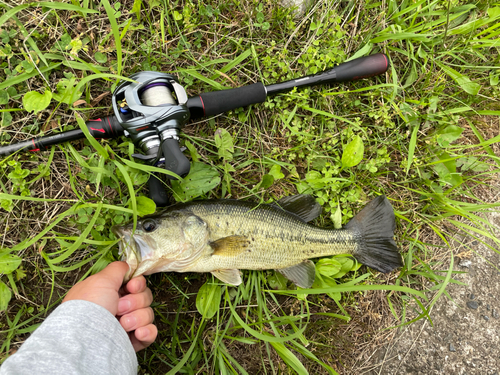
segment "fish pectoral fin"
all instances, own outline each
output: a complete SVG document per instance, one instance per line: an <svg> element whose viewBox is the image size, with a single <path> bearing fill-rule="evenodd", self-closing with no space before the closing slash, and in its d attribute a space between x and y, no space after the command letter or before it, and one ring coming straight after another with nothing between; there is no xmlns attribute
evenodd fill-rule
<svg viewBox="0 0 500 375"><path fill-rule="evenodd" d="M225 283L230 284L236 286L241 284L242 282L240 271L237 269L223 269L221 270L216 270L211 272L214 276Z"/></svg>
<svg viewBox="0 0 500 375"><path fill-rule="evenodd" d="M300 194L282 198L275 203L273 205L278 207L296 216L303 221L306 222L312 221L320 215L322 211L322 207L319 203L318 204L313 196L306 194Z"/></svg>
<svg viewBox="0 0 500 375"><path fill-rule="evenodd" d="M301 288L310 288L315 280L315 266L313 262L309 260L306 260L301 263L297 265L290 267L282 269L275 270L281 273L281 274Z"/></svg>
<svg viewBox="0 0 500 375"><path fill-rule="evenodd" d="M212 255L223 256L235 256L240 254L244 252L249 248L250 242L246 236L233 235L233 236L224 237L210 243L210 245L214 251Z"/></svg>

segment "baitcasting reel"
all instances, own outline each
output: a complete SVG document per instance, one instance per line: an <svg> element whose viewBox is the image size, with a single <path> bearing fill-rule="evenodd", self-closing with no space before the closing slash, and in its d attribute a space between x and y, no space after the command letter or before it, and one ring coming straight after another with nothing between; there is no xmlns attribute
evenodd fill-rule
<svg viewBox="0 0 500 375"><path fill-rule="evenodd" d="M162 165L168 170L173 172L182 177L188 174L190 169L190 163L179 147L179 133L190 117L190 112L187 106L188 97L184 89L173 75L150 71L135 73L130 78L136 82L122 82L113 93L112 103L115 116L124 130L124 135L130 138L136 146L141 148L144 154L133 154L134 157L153 165L158 166ZM157 177L151 176L149 183L150 195L159 206L167 204L168 200L163 184Z"/></svg>

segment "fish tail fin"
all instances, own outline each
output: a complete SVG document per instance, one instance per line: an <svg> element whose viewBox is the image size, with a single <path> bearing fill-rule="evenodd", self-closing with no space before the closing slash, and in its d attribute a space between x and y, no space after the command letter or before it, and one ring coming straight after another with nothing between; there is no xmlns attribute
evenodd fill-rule
<svg viewBox="0 0 500 375"><path fill-rule="evenodd" d="M397 246L393 238L395 227L395 217L393 208L388 199L384 196L379 196L371 201L347 224L345 228L355 231L360 235L361 239L358 249L352 255L361 263L369 267L385 273L389 272L403 265Z"/></svg>

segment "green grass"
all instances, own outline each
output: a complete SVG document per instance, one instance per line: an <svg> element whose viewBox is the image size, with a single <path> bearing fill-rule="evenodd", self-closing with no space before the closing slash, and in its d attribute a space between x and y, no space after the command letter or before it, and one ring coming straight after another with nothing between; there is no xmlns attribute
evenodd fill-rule
<svg viewBox="0 0 500 375"><path fill-rule="evenodd" d="M230 289L205 274L162 274L149 277L159 335L155 344L138 355L143 372L220 373L342 373L350 370L354 342L367 341L381 328L404 325L429 316L429 310L453 280L455 258L449 243L463 235L480 239L485 236L499 245L482 213L499 207L487 197L499 175L499 63L500 4L490 1L317 2L303 18L294 18L293 12L272 1L195 2L82 0L69 2L0 4L0 145L7 145L41 133L50 134L84 125L83 120L110 114L110 95L100 96L137 71L158 70L176 74L190 95L260 82L270 84L321 71L351 58L384 51L392 62L386 75L355 82L299 90L269 98L265 103L185 125L183 141L193 162L193 170L205 183L182 181L169 186L172 199L235 198L266 202L299 192L313 194L325 209L315 224L326 227L347 223L371 197L384 193L393 203L398 221L397 238L405 259L404 269L386 276L356 266L346 258L334 259L349 273L321 275L313 290L297 290L270 271L244 273L244 284ZM133 145L124 138L97 142L91 139L57 146L43 153L20 153L0 160L0 273L0 330L3 358L34 329L74 283L117 258L117 245L109 227L134 219L149 210L145 183L152 171L166 172L135 162ZM381 323L360 324L364 302L378 299L380 289L386 302ZM367 330L365 335L343 334L347 323ZM362 150L363 158L357 161L352 152Z"/></svg>

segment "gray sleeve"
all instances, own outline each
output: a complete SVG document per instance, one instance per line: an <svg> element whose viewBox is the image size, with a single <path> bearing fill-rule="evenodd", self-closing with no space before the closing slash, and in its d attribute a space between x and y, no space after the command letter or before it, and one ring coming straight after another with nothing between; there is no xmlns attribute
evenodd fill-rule
<svg viewBox="0 0 500 375"><path fill-rule="evenodd" d="M101 306L87 301L76 300L63 303L47 317L43 323L37 328L15 354L8 358L0 368L0 375L9 374L131 374L137 374L137 357L127 334L114 316Z"/></svg>

